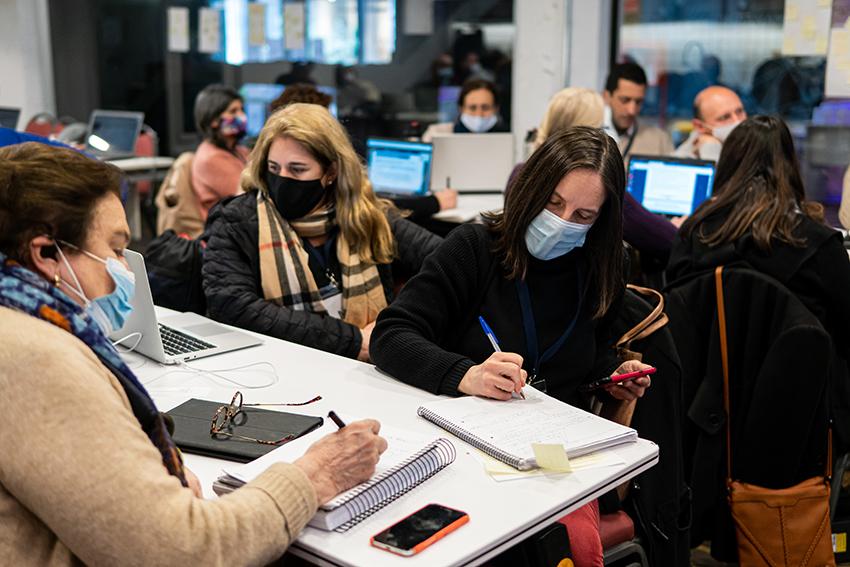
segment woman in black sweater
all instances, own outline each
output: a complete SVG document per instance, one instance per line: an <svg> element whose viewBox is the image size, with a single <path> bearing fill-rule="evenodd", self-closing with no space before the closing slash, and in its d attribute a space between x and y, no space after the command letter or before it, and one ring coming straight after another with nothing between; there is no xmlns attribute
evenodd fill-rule
<svg viewBox="0 0 850 567"><path fill-rule="evenodd" d="M577 126L550 137L529 159L507 196L504 212L487 217L485 225L464 225L453 231L401 293L398 299L379 316L370 347L371 357L378 367L400 380L435 393L456 396L466 394L506 400L528 383L565 402L583 405L578 386L607 375L647 368L635 360L620 364L611 347L609 326L623 293L622 203L624 188L624 169L618 147L602 130ZM571 542L582 547L577 565L601 565L601 545L598 539L598 513L592 506L578 526L570 525ZM626 402L641 396L651 381L646 377L607 389L612 398ZM495 353L478 323L482 315L499 339L502 352Z"/></svg>

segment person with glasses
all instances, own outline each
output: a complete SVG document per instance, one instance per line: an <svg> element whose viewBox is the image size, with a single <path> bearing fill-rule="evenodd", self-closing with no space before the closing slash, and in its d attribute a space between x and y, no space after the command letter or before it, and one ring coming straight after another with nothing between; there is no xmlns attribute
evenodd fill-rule
<svg viewBox="0 0 850 567"><path fill-rule="evenodd" d="M396 301L380 315L372 338L371 357L379 369L404 382L436 394L452 396L470 395L506 401L518 396L527 383L566 403L586 408L589 398L580 394L580 386L604 376L646 369L647 365L634 360L621 363L611 345L612 326L625 292L622 206L626 173L615 141L598 128L573 127L549 136L528 160L506 196L504 211L486 215L484 224L459 226L427 260L420 273L408 282ZM576 566L602 566L598 508L595 501L565 518ZM603 398L618 408L641 397L651 381L648 377L607 387ZM478 319L482 316L495 338L491 344Z"/></svg>
<svg viewBox="0 0 850 567"><path fill-rule="evenodd" d="M0 434L0 555L4 564L99 565L265 564L280 556L324 502L371 477L387 442L378 435L380 424L370 420L353 423L316 443L294 464L274 464L253 482L219 500L203 500L197 478L186 468L153 401L106 336L123 325L131 309L135 281L122 255L130 233L118 194L121 172L115 167L69 150L28 143L0 149L0 387L3 413Z"/></svg>

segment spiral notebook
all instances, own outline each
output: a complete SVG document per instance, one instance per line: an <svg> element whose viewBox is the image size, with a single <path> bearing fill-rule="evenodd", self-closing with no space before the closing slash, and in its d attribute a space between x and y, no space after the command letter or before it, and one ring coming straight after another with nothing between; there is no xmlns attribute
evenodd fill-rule
<svg viewBox="0 0 850 567"><path fill-rule="evenodd" d="M419 435L397 430L393 431L383 427L380 434L388 443L388 448L382 455L373 478L340 495L321 507L308 525L327 531L344 532L400 497L455 461L456 452L453 444L446 438L426 438ZM292 462L301 456L311 444L336 429L326 426L306 436L296 440L248 464L224 471L224 475L215 481L213 489L216 494L222 495L236 489L257 477L271 465L278 462Z"/></svg>
<svg viewBox="0 0 850 567"><path fill-rule="evenodd" d="M419 415L498 460L522 471L538 468L532 447L532 443L562 444L569 458L576 457L620 444L638 440L636 431L564 403L527 385L523 390L526 399L515 398L506 402L470 396L436 401L419 407Z"/></svg>

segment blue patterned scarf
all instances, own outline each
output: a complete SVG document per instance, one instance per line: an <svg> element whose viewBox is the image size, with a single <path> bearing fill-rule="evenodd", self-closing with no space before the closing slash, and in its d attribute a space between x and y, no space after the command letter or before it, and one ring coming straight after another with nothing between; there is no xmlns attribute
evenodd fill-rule
<svg viewBox="0 0 850 567"><path fill-rule="evenodd" d="M83 309L67 295L33 272L0 253L0 306L4 306L46 321L61 328L75 336L87 345L121 384L129 400L133 412L143 430L161 453L164 466L170 474L179 478L183 486L187 485L180 456L153 401L143 386L126 365L115 348L103 333L97 323L85 313Z"/></svg>

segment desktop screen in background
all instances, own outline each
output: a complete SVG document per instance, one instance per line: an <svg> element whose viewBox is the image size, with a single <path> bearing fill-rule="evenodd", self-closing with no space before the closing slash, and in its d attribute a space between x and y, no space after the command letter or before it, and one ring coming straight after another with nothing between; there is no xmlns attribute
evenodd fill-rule
<svg viewBox="0 0 850 567"><path fill-rule="evenodd" d="M243 104L247 119L247 135L251 137L257 137L262 129L269 115L271 103L285 91L284 85L255 83L244 83L239 91L243 99ZM317 90L328 95L332 98L329 110L333 116L337 118L337 88L317 85Z"/></svg>
<svg viewBox="0 0 850 567"><path fill-rule="evenodd" d="M390 140L368 139L367 144L367 153L369 177L375 191L388 193L412 195L424 195L429 189L432 148L430 144Z"/></svg>
<svg viewBox="0 0 850 567"><path fill-rule="evenodd" d="M437 99L438 113L440 122L455 122L458 115L458 101L460 93L462 87L458 86L441 86L438 90Z"/></svg>
<svg viewBox="0 0 850 567"><path fill-rule="evenodd" d="M247 135L253 137L258 136L264 125L268 115L271 102L281 95L284 90L283 85L252 83L246 83L241 87L239 92L243 99L244 108L247 119Z"/></svg>
<svg viewBox="0 0 850 567"><path fill-rule="evenodd" d="M691 214L711 194L714 171L713 165L682 163L662 159L644 159L632 158L630 161L628 183L628 192L647 209L655 213L679 216Z"/></svg>

